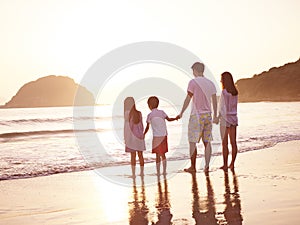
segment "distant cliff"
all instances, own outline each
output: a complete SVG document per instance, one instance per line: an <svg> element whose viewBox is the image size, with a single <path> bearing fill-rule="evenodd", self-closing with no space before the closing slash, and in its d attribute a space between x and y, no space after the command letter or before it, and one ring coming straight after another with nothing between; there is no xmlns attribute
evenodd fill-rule
<svg viewBox="0 0 300 225"><path fill-rule="evenodd" d="M14 97L2 107L7 108L19 108L42 107L68 106L79 105L94 105L94 97L86 88L79 85L75 83L73 79L64 76L60 76L50 75L28 83L22 86ZM76 102L74 105L74 100L76 93L80 93L78 98L76 98Z"/></svg>
<svg viewBox="0 0 300 225"><path fill-rule="evenodd" d="M270 70L246 79L241 79L236 82L237 87L239 91L239 101L242 102L268 101L300 101L300 58L298 61L291 63L286 64L283 66L276 68L271 68Z"/></svg>

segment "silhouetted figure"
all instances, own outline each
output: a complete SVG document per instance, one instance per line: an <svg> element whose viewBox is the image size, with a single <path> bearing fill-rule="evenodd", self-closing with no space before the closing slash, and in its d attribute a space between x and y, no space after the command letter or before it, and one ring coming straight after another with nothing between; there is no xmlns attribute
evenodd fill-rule
<svg viewBox="0 0 300 225"><path fill-rule="evenodd" d="M208 79L204 76L204 72L205 68L204 64L199 62L195 62L192 66L193 74L195 78L190 81L188 85L186 98L185 99L180 113L176 118L182 118L183 114L189 105L192 99L192 107L189 121L188 130L188 136L190 156L191 166L183 171L190 172L195 172L196 170L197 147L196 144L200 142L201 138L205 148L205 166L204 171L209 173L209 167L211 155L212 147L211 149L212 133L212 122L217 122L217 107L216 88L213 82ZM211 105L213 105L213 119L211 114L212 112Z"/></svg>
<svg viewBox="0 0 300 225"><path fill-rule="evenodd" d="M195 173L192 173L192 183L193 203L193 218L195 219L196 225L218 225L216 217L215 218L216 213L214 196L214 192L212 187L211 184L209 176L206 176L207 196L200 201L199 193L196 175Z"/></svg>
<svg viewBox="0 0 300 225"><path fill-rule="evenodd" d="M162 190L162 185L160 180L160 176L157 176L158 180L157 184L158 186L158 193L156 199L157 203L156 204L156 206L158 214L158 220L156 223L152 222L152 225L169 225L173 224L171 222L173 216L170 211L170 205L169 198L168 185L166 177L164 175L164 190Z"/></svg>
<svg viewBox="0 0 300 225"><path fill-rule="evenodd" d="M152 153L156 154L156 168L158 176L160 173L160 165L162 161L163 170L163 174L166 175L167 171L166 169L167 167L166 153L168 152L168 135L167 128L165 120L170 121L178 120L175 118L169 118L167 114L162 110L158 109L159 104L159 100L156 96L153 96L149 97L147 102L148 106L151 111L148 115L146 120L147 124L146 129L145 127L144 136L148 131L151 124L153 137L152 142Z"/></svg>
<svg viewBox="0 0 300 225"><path fill-rule="evenodd" d="M148 214L149 210L146 204L146 198L144 182L144 178L145 177L141 176L141 183L140 192L139 194L138 189L136 186L136 179L137 178L133 177L133 193L132 191L133 197L133 201L128 203L129 207L129 224L132 225L148 225Z"/></svg>
<svg viewBox="0 0 300 225"><path fill-rule="evenodd" d="M220 99L219 108L219 116L218 116L220 123L220 129L222 140L223 165L221 169L227 170L228 166L228 157L229 153L228 144L228 140L229 138L232 150L232 159L229 168L233 170L237 154L236 132L238 124L237 110L238 100L238 92L235 86L232 75L228 71L221 74L222 91Z"/></svg>
<svg viewBox="0 0 300 225"><path fill-rule="evenodd" d="M131 154L131 162L132 176L135 177L136 163L136 156L137 154L139 159L140 165L140 175L143 176L144 174L144 162L143 153L146 149L144 137L144 129L142 120L142 116L141 112L136 109L136 106L135 101L133 97L127 97L124 101L124 134L125 148L125 152L127 152Z"/></svg>

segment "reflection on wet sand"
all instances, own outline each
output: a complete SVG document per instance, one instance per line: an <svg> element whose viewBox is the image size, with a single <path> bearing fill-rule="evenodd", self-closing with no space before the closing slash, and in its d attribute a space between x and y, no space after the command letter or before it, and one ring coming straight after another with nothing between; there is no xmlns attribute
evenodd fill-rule
<svg viewBox="0 0 300 225"><path fill-rule="evenodd" d="M193 212L192 215L197 225L203 224L204 225L241 225L243 220L241 213L241 202L239 192L238 182L237 177L234 172L232 173L233 179L233 192L231 192L231 188L229 182L229 176L227 172L224 172L224 185L225 189L224 198L224 202L221 203L224 204L224 211L220 212L216 212L216 204L214 191L211 183L209 175L206 176L206 181L207 195L200 199L200 196L198 187L197 178L196 174L192 174L192 192L193 196L192 209Z"/></svg>
<svg viewBox="0 0 300 225"><path fill-rule="evenodd" d="M193 201L192 205L193 213L193 218L194 218L197 225L203 224L216 225L218 224L215 216L216 214L214 195L214 192L212 187L211 184L209 176L206 176L206 179L207 195L204 199L200 199L199 195L199 191L198 187L197 178L195 173L193 173L192 176L192 185Z"/></svg>
<svg viewBox="0 0 300 225"><path fill-rule="evenodd" d="M136 179L134 176L133 181L133 189L132 193L133 197L133 201L128 203L129 207L129 224L132 225L147 225L149 221L148 220L148 214L149 210L146 204L146 198L144 181L144 177L142 175L141 177L141 181L140 194L136 185Z"/></svg>
<svg viewBox="0 0 300 225"><path fill-rule="evenodd" d="M171 221L173 216L170 211L171 205L170 206L168 187L168 183L166 178L164 175L164 180L163 185L164 183L164 189L162 189L162 183L160 179L160 176L157 177L158 181L157 184L158 188L158 192L156 198L157 217L157 221L156 223L152 222L153 225L168 225L172 224Z"/></svg>
<svg viewBox="0 0 300 225"><path fill-rule="evenodd" d="M156 213L149 216L149 208L146 203L147 203L146 195L145 190L144 178L145 177L141 176L141 186L137 187L136 183L136 179L137 178L133 177L132 198L134 200L128 203L129 209L129 225L146 225L150 223L150 220L152 225L171 225L172 223L171 221L173 216L170 211L171 205L169 199L168 183L166 177L164 176L163 182L160 177L161 176L157 176L157 191L155 199L155 205Z"/></svg>
<svg viewBox="0 0 300 225"><path fill-rule="evenodd" d="M196 173L191 174L192 178L191 186L192 198L192 217L196 225L243 225L243 219L241 213L241 204L238 181L236 174L232 170L232 173L226 171L224 174L224 182L221 188L215 188L218 190L216 196L211 178L208 173L205 177L205 180L200 179L204 182L203 190L199 190L198 181L199 177L204 178L200 175ZM144 177L141 175L141 184L140 186L135 183L137 178L133 178L132 195L133 200L128 203L129 209L129 225L146 225L150 224L155 225L164 225L179 224L178 221L187 221L189 220L184 218L176 219L172 222L173 216L171 212L170 194L168 188L168 182L166 177L157 176L157 188L155 192L155 186L149 189L154 190L153 195L155 195L154 202L147 205ZM179 202L175 202L176 204L180 204ZM213 178L217 178L214 175ZM223 179L218 177L217 179Z"/></svg>
<svg viewBox="0 0 300 225"><path fill-rule="evenodd" d="M224 176L225 193L224 196L225 208L223 213L224 215L225 220L227 223L225 224L234 225L241 225L243 220L241 213L241 202L239 192L238 182L237 177L233 171L233 192L231 192L231 188L229 184L229 179L227 171L226 173L225 171Z"/></svg>

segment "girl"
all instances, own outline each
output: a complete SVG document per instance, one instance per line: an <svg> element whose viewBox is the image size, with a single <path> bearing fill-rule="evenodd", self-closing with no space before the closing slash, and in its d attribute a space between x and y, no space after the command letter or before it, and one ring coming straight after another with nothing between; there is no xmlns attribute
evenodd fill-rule
<svg viewBox="0 0 300 225"><path fill-rule="evenodd" d="M219 114L220 124L220 128L222 140L222 147L223 159L224 165L220 168L226 170L228 167L228 157L229 153L228 146L228 135L229 137L232 149L232 158L231 162L229 166L230 169L234 169L234 165L237 154L236 133L236 129L238 125L237 109L238 99L238 92L234 84L233 78L230 72L225 72L221 74L222 91L220 101L220 109Z"/></svg>
<svg viewBox="0 0 300 225"><path fill-rule="evenodd" d="M144 175L144 164L143 151L146 150L143 131L144 131L144 129L142 121L142 116L141 112L136 109L135 102L133 97L127 97L124 101L124 132L125 148L125 152L129 152L131 155L131 160L132 176L135 177L136 157L136 152L137 154L139 159L140 167L140 176Z"/></svg>

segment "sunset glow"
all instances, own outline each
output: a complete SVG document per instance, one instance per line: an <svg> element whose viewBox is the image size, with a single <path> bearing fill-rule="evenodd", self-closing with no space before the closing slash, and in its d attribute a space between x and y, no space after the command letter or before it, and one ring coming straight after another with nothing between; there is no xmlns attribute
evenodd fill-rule
<svg viewBox="0 0 300 225"><path fill-rule="evenodd" d="M2 28L0 61L1 75L0 104L4 103L10 99L23 84L43 76L52 75L66 75L79 82L87 70L99 57L116 48L134 42L152 40L169 42L180 46L198 55L207 65L216 77L225 70L230 70L236 78L249 77L275 66L298 60L300 49L300 33L298 27L300 2L295 0L283 1L255 1L247 2L225 1L194 1L187 3L179 1L149 2L143 2L135 0L127 1L73 1L69 0L57 1L23 1L19 0L11 1L5 0L0 2L0 23Z"/></svg>

